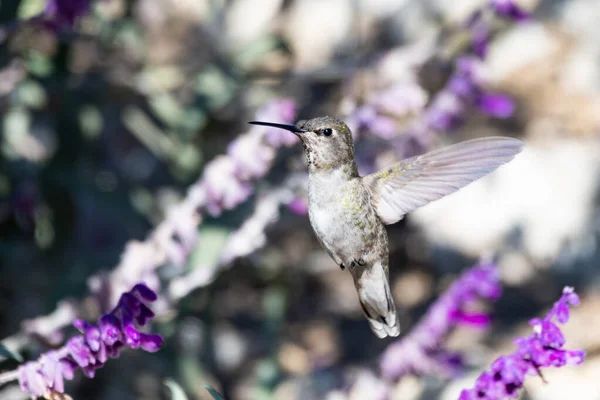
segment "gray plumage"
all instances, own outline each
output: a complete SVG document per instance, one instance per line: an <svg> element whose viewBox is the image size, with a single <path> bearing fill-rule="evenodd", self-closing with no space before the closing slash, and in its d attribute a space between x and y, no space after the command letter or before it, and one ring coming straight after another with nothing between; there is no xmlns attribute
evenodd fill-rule
<svg viewBox="0 0 600 400"><path fill-rule="evenodd" d="M352 134L344 122L330 117L323 117L301 122L294 126L260 122L250 123L284 128L293 132L302 140L309 169L309 219L320 244L337 264L351 273L363 311L374 333L381 338L400 335L400 328L395 305L390 291L388 273L388 240L384 225L398 222L406 213L449 194L494 170L514 157L522 149L522 142L516 139L496 137L471 140L399 162L376 173L360 178L355 161Z"/></svg>

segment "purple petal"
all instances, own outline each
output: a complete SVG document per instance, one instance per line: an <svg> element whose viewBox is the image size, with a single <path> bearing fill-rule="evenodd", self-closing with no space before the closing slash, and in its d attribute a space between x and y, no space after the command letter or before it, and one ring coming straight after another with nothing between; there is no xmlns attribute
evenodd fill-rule
<svg viewBox="0 0 600 400"><path fill-rule="evenodd" d="M381 115L377 115L371 122L369 126L368 125L369 130L378 136L385 139L389 139L393 137L398 131L395 121L391 118Z"/></svg>
<svg viewBox="0 0 600 400"><path fill-rule="evenodd" d="M472 47L473 51L480 59L484 59L487 54L489 38L489 29L487 24L482 21L473 24L471 28L471 33Z"/></svg>
<svg viewBox="0 0 600 400"><path fill-rule="evenodd" d="M555 304L555 305L553 309L554 314L559 322L563 324L567 322L569 318L570 314L570 309L568 305L565 301L560 301Z"/></svg>
<svg viewBox="0 0 600 400"><path fill-rule="evenodd" d="M469 100L475 98L479 91L478 89L468 77L457 75L451 77L448 83L449 90L466 100Z"/></svg>
<svg viewBox="0 0 600 400"><path fill-rule="evenodd" d="M45 7L44 14L46 16L55 19L59 25L64 25L68 27L72 26L76 21L79 18L87 13L90 8L90 0L49 0Z"/></svg>
<svg viewBox="0 0 600 400"><path fill-rule="evenodd" d="M293 212L298 215L306 215L308 211L308 206L306 200L301 198L295 198L289 203L288 204L288 208Z"/></svg>
<svg viewBox="0 0 600 400"><path fill-rule="evenodd" d="M97 326L89 324L85 332L86 341L92 351L95 352L100 348L101 338L101 334L100 330Z"/></svg>
<svg viewBox="0 0 600 400"><path fill-rule="evenodd" d="M90 350L87 346L83 337L84 336L76 336L67 341L67 347L71 355L77 364L81 367L85 367L93 363L94 359Z"/></svg>
<svg viewBox="0 0 600 400"><path fill-rule="evenodd" d="M106 346L103 342L99 342L99 347L95 354L95 357L97 361L101 364L103 364L107 361L108 357Z"/></svg>
<svg viewBox="0 0 600 400"><path fill-rule="evenodd" d="M60 362L61 362L61 371L63 375L64 378L68 380L72 380L74 377L74 372L77 365L74 361L67 358L63 358Z"/></svg>
<svg viewBox="0 0 600 400"><path fill-rule="evenodd" d="M139 314L135 317L136 321L140 326L144 326L148 320L154 317L155 315L152 310L142 303L141 305L140 303L140 309Z"/></svg>
<svg viewBox="0 0 600 400"><path fill-rule="evenodd" d="M45 382L44 378L37 372L37 366L35 362L29 362L18 367L19 381L20 387L23 392L30 393L36 397L40 397L44 395L48 389Z"/></svg>
<svg viewBox="0 0 600 400"><path fill-rule="evenodd" d="M88 325L88 322L84 320L80 319L75 319L73 322L74 327L81 333L85 333L85 330Z"/></svg>
<svg viewBox="0 0 600 400"><path fill-rule="evenodd" d="M470 326L475 328L482 329L486 328L490 324L490 319L489 315L485 314L467 314L461 311L457 311L452 314L451 318L458 324Z"/></svg>
<svg viewBox="0 0 600 400"><path fill-rule="evenodd" d="M158 351L161 347L164 341L160 335L155 334L151 334L139 333L140 341L140 347L144 350L152 353Z"/></svg>
<svg viewBox="0 0 600 400"><path fill-rule="evenodd" d="M125 344L129 347L133 349L139 348L140 344L141 336L140 332L137 331L133 325L127 325L124 330L125 342Z"/></svg>
<svg viewBox="0 0 600 400"><path fill-rule="evenodd" d="M506 118L510 117L513 113L515 108L514 103L509 97L503 95L495 94L484 94L477 100L477 105L481 111L493 117L500 118Z"/></svg>
<svg viewBox="0 0 600 400"><path fill-rule="evenodd" d="M563 289L563 298L567 304L571 306L575 306L579 305L580 301L579 296L574 292L574 288L572 287L568 287L568 286Z"/></svg>
<svg viewBox="0 0 600 400"><path fill-rule="evenodd" d="M534 327L534 331L538 336L543 346L558 348L562 347L565 343L565 339L560 330L555 324L548 320L533 319L530 323Z"/></svg>
<svg viewBox="0 0 600 400"><path fill-rule="evenodd" d="M111 346L106 346L107 354L110 358L118 358L120 354L120 350L125 346L121 341L117 342Z"/></svg>
<svg viewBox="0 0 600 400"><path fill-rule="evenodd" d="M137 315L139 312L141 303L139 299L130 293L128 292L122 294L119 301L119 304L123 313L127 312L133 316Z"/></svg>
<svg viewBox="0 0 600 400"><path fill-rule="evenodd" d="M89 366L81 368L85 376L91 379L93 379L95 376L96 367L92 365Z"/></svg>
<svg viewBox="0 0 600 400"><path fill-rule="evenodd" d="M515 4L514 0L492 0L491 4L493 9L501 16L520 22L530 19L530 14Z"/></svg>
<svg viewBox="0 0 600 400"><path fill-rule="evenodd" d="M144 283L140 283L138 284L133 287L132 292L137 292L141 297L143 299L150 302L154 302L157 298L158 297L156 293L145 284Z"/></svg>
<svg viewBox="0 0 600 400"><path fill-rule="evenodd" d="M107 314L102 316L99 323L101 333L101 337L104 343L109 346L112 346L113 344L121 339L121 335L120 322L117 317L112 314Z"/></svg>
<svg viewBox="0 0 600 400"><path fill-rule="evenodd" d="M565 357L566 365L580 365L584 360L586 353L586 352L581 350L577 350L575 351L565 351Z"/></svg>

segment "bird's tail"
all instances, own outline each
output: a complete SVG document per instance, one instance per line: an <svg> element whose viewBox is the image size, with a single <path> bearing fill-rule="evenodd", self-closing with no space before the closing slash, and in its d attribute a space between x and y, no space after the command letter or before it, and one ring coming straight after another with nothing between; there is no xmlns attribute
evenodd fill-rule
<svg viewBox="0 0 600 400"><path fill-rule="evenodd" d="M395 306L389 286L387 270L380 261L370 266L352 268L351 271L358 294L360 304L373 332L380 338L384 338L388 336L394 337L398 336L400 332L400 328Z"/></svg>

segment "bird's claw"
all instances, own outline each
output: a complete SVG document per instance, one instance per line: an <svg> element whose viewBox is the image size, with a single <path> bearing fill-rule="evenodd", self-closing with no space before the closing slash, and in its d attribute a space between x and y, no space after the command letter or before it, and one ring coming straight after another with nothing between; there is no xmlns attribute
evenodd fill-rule
<svg viewBox="0 0 600 400"><path fill-rule="evenodd" d="M351 267L355 267L357 265L362 266L366 265L366 264L363 258L359 258L361 259L351 261L350 266Z"/></svg>

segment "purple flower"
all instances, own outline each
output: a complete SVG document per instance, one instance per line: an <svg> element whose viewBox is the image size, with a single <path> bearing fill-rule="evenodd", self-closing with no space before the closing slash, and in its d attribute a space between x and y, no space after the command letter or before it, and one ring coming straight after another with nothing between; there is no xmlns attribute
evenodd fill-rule
<svg viewBox="0 0 600 400"><path fill-rule="evenodd" d="M445 132L455 129L463 123L468 117L469 112L474 106L482 112L492 117L499 118L508 118L514 113L514 102L508 97L503 95L488 93L484 87L482 82L480 70L481 61L473 56L463 56L455 61L455 70L444 89L439 92L430 103L424 116L426 125L430 130Z"/></svg>
<svg viewBox="0 0 600 400"><path fill-rule="evenodd" d="M440 349L439 345L453 327L460 325L474 325L479 328L486 326L489 321L489 317L481 314L467 314L468 305L480 298L487 299L496 299L502 293L495 265L482 263L467 271L453 283L450 287L429 309L427 313L411 333L399 341L391 345L385 350L380 362L381 373L384 377L396 379L408 373L413 372L421 374L451 369L455 365L456 355L450 358L448 353Z"/></svg>
<svg viewBox="0 0 600 400"><path fill-rule="evenodd" d="M467 27L471 33L472 49L473 53L477 55L481 59L485 58L487 54L488 44L490 36L489 27L488 23L483 19L483 13L480 11L474 13L467 23Z"/></svg>
<svg viewBox="0 0 600 400"><path fill-rule="evenodd" d="M383 115L379 113L374 106L367 104L357 109L350 119L351 128L362 130L364 129L374 133L379 136L388 139L392 137L397 132L396 123L392 118Z"/></svg>
<svg viewBox="0 0 600 400"><path fill-rule="evenodd" d="M385 139L390 139L396 136L400 133L398 129L398 121L404 118L408 115L421 111L426 102L426 93L418 84L411 82L400 82L394 84L389 87L374 93L370 95L367 103L356 108L352 112L346 119L347 124L353 132L358 132L362 130L366 130L376 135Z"/></svg>
<svg viewBox="0 0 600 400"><path fill-rule="evenodd" d="M490 4L492 8L498 15L520 22L529 19L530 16L529 13L524 10L517 5L514 0L491 0Z"/></svg>
<svg viewBox="0 0 600 400"><path fill-rule="evenodd" d="M114 344L122 339L120 327L120 321L115 315L111 314L106 314L100 318L99 323L101 334L101 338L104 343L108 346L113 346Z"/></svg>
<svg viewBox="0 0 600 400"><path fill-rule="evenodd" d="M288 204L288 208L293 212L298 215L306 215L308 211L308 205L306 199L296 197L291 201Z"/></svg>
<svg viewBox="0 0 600 400"><path fill-rule="evenodd" d="M248 198L253 191L249 181L264 176L272 164L276 154L276 148L280 146L287 146L297 142L295 135L285 131L261 126L253 126L246 134L242 135L230 144L227 156L219 156L206 166L201 184L206 196L204 207L208 213L217 217L223 210L232 209ZM287 100L278 100L269 104L257 113L257 119L287 123L291 123L294 116L294 102Z"/></svg>
<svg viewBox="0 0 600 400"><path fill-rule="evenodd" d="M530 321L534 331L532 335L516 339L515 343L518 347L514 353L506 356L502 356L493 362L489 371L484 372L477 380L473 389L466 389L461 392L459 400L484 399L492 399L496 400L517 398L519 389L521 389L527 375L540 375L540 369L546 367L561 367L567 365L579 365L584 361L585 352L578 350L562 350L566 340L559 327L553 322L554 317L560 323L566 323L569 316L569 307L579 304L579 299L572 287L566 287L561 298L556 302L547 316L542 319L537 318Z"/></svg>
<svg viewBox="0 0 600 400"><path fill-rule="evenodd" d="M157 294L143 283L134 286L132 290L122 294L117 306L109 313L102 316L97 325L79 319L74 321L74 326L83 334L75 336L68 340L66 346L57 351L51 351L42 356L38 361L29 362L19 367L19 379L22 390L34 396L50 398L53 393L64 393L64 379L72 379L74 367L80 367L86 376L93 378L96 370L104 365L109 357L118 357L121 347L140 348L149 352L155 352L162 346L163 340L160 335L143 333L137 330L136 324L142 326L154 315L144 302L157 300Z"/></svg>
<svg viewBox="0 0 600 400"><path fill-rule="evenodd" d="M506 118L510 117L513 113L515 108L514 103L509 97L503 95L497 94L483 94L477 98L476 103L478 108L484 113L493 117L500 118Z"/></svg>
<svg viewBox="0 0 600 400"><path fill-rule="evenodd" d="M64 379L71 380L74 376L74 366L72 362L63 358L59 351L50 351L40 357L39 362L33 362L27 363L18 368L19 380L21 390L37 397L42 397L54 392L60 393L64 393Z"/></svg>
<svg viewBox="0 0 600 400"><path fill-rule="evenodd" d="M52 22L59 27L63 26L67 27L71 27L74 25L78 18L88 13L91 8L91 0L49 0L46 4L44 15Z"/></svg>

